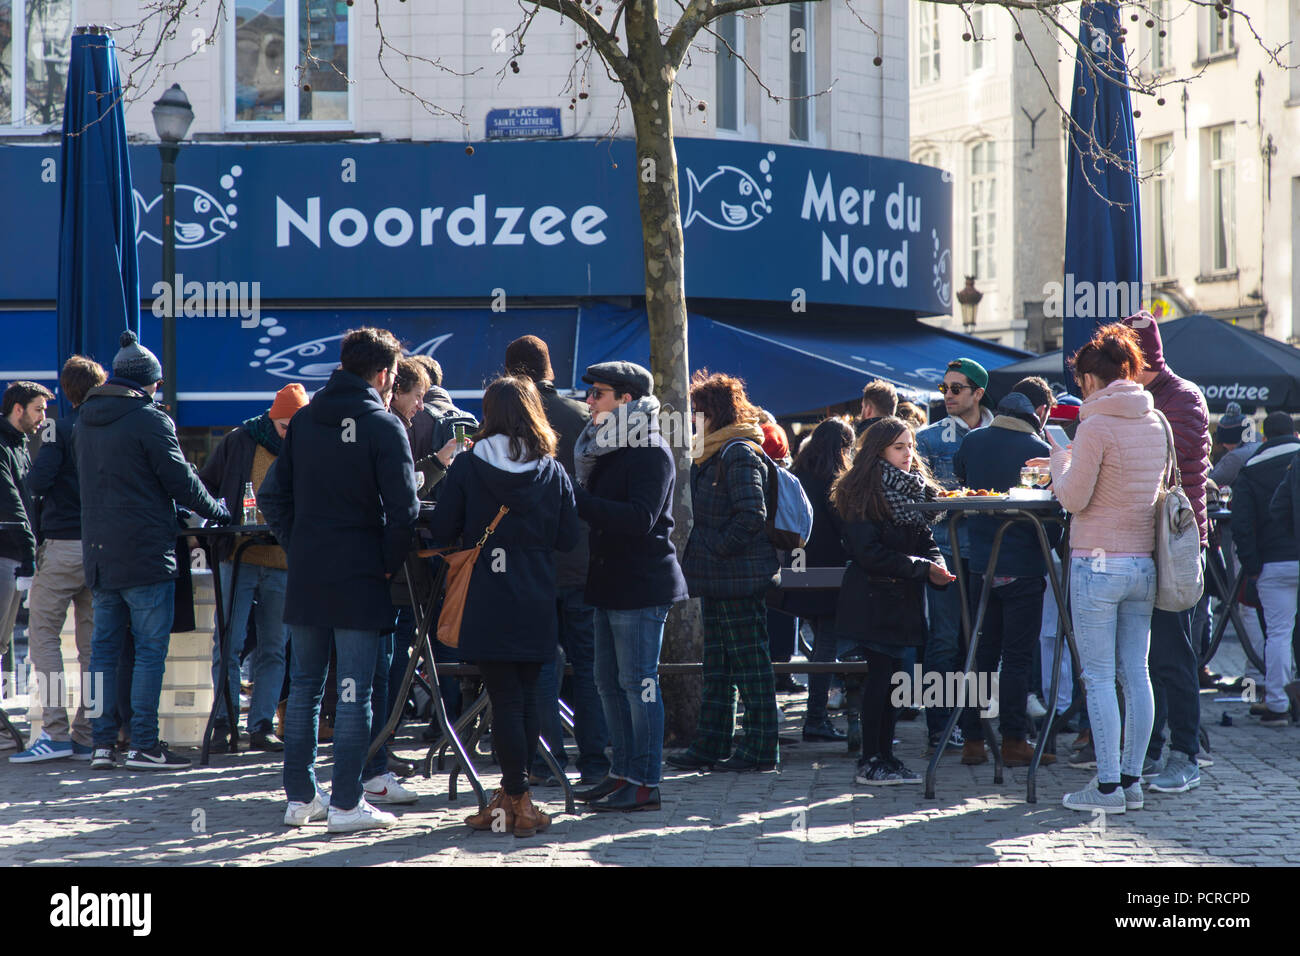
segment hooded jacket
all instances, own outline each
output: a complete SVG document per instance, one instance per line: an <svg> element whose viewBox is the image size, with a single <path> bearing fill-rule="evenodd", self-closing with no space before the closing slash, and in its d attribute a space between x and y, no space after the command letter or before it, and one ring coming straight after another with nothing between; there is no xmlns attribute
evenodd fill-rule
<svg viewBox="0 0 1300 956"><path fill-rule="evenodd" d="M1170 422L1183 489L1188 497L1196 517L1202 546L1207 543L1208 534L1206 482L1210 467L1209 457L1211 446L1208 407L1202 393L1193 383L1178 376L1169 370L1164 358L1159 326L1150 313L1141 312L1124 321L1138 334L1147 368L1157 375L1145 388L1152 395L1155 409L1163 413Z"/></svg>
<svg viewBox="0 0 1300 956"><path fill-rule="evenodd" d="M1264 564L1278 562L1294 562L1300 559L1300 552L1291 523L1274 521L1270 515L1270 504L1275 494L1283 486L1287 471L1300 449L1300 440L1288 435L1267 440L1246 463L1232 485L1233 496L1231 504L1233 537L1239 559L1247 574L1258 575Z"/></svg>
<svg viewBox="0 0 1300 956"><path fill-rule="evenodd" d="M115 378L89 392L81 407L72 438L80 488L82 544L87 586L115 590L164 582L178 576L176 544L180 529L175 509L178 504L212 520L228 518L227 508L209 495L191 465L183 457L172 421L159 405L134 383Z"/></svg>
<svg viewBox="0 0 1300 956"><path fill-rule="evenodd" d="M280 453L257 492L257 503L286 553L288 566L284 618L285 624L392 632L396 615L386 576L402 568L410 549L419 508L410 449L402 422L386 409L379 395L363 378L339 368L305 408L293 416Z"/></svg>
<svg viewBox="0 0 1300 956"><path fill-rule="evenodd" d="M54 420L54 439L44 441L37 452L28 476L28 488L34 499L41 499L40 508L39 530L41 539L70 540L81 540L81 511L80 492L75 456L72 448L73 432L78 415L77 409Z"/></svg>
<svg viewBox="0 0 1300 956"><path fill-rule="evenodd" d="M35 513L28 488L27 479L32 465L27 446L27 438L6 419L0 419L0 521L14 523L13 527L0 527L0 556L18 562L21 575L29 577L34 573L36 543L33 528Z"/></svg>
<svg viewBox="0 0 1300 956"><path fill-rule="evenodd" d="M454 458L428 526L435 546L474 546L504 504L509 510L486 542L471 575L458 646L462 658L469 661L547 662L555 660L558 628L554 552L572 550L580 535L572 485L565 470L552 456L520 462L509 457L509 438L494 434L476 443L471 452Z"/></svg>
<svg viewBox="0 0 1300 956"><path fill-rule="evenodd" d="M1156 497L1166 465L1166 440L1164 426L1153 412L1153 397L1134 381L1118 379L1084 399L1080 412L1080 422L1071 447L1051 452L1052 488L1063 507L1075 516L1070 527L1070 546L1075 551L1150 555L1155 543L1154 521Z"/></svg>
<svg viewBox="0 0 1300 956"><path fill-rule="evenodd" d="M1038 422L1031 400L1018 392L1003 397L997 408L998 413L987 428L969 431L953 459L954 475L960 483L972 488L1005 492L1019 484L1021 467L1027 459L1048 457L1051 446L1037 435ZM1046 574L1046 566L1035 529L1027 522L1019 522L1008 528L1003 537L995 569L988 568L992 541L1003 519L973 514L963 520L969 527L970 542L969 555L971 571L978 574L991 573L998 576L1040 577ZM1062 531L1057 523L1045 523L1050 544L1058 542Z"/></svg>

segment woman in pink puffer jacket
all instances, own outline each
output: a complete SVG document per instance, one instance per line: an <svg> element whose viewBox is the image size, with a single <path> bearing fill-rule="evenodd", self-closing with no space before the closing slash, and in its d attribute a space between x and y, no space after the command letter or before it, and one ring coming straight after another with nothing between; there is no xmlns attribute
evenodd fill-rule
<svg viewBox="0 0 1300 956"><path fill-rule="evenodd" d="M1103 326L1071 361L1084 398L1075 439L1069 450L1054 446L1050 463L1056 497L1073 516L1070 529L1071 558L1069 583L1073 627L1082 667L1099 776L1084 790L1064 796L1064 805L1070 809L1119 813L1142 807L1141 772L1154 717L1154 702L1147 661L1156 579L1153 557L1155 503L1167 458L1164 426L1154 411L1151 395L1134 379L1145 366L1135 332L1121 324ZM1120 714L1115 685L1117 675L1125 697L1122 756Z"/></svg>

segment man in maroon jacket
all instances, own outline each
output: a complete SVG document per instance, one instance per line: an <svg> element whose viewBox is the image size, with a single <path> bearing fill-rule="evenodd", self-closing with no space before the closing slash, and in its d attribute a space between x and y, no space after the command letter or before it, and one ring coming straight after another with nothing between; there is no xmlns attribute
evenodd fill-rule
<svg viewBox="0 0 1300 956"><path fill-rule="evenodd" d="M1201 784L1196 756L1199 749L1199 659L1192 641L1192 609L1179 612L1153 610L1149 664L1155 699L1155 719L1143 775L1153 791L1183 793ZM1197 385L1174 374L1165 363L1158 325L1150 313L1142 311L1124 321L1139 335L1147 368L1137 378L1152 395L1156 409L1164 414L1171 426L1182 486L1193 506L1202 546L1202 562L1207 541L1206 483L1211 445L1207 404ZM1163 727L1167 719L1170 732L1170 754L1162 769L1160 762L1164 742Z"/></svg>

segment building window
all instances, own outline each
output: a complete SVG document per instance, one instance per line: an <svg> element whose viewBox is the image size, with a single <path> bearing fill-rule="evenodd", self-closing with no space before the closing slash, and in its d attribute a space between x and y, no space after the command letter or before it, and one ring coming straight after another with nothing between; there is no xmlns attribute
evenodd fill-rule
<svg viewBox="0 0 1300 956"><path fill-rule="evenodd" d="M938 6L926 3L915 4L917 16L917 84L922 85L938 82L940 78L940 38L938 24Z"/></svg>
<svg viewBox="0 0 1300 956"><path fill-rule="evenodd" d="M0 126L45 128L62 123L70 49L73 8L72 0L0 0Z"/></svg>
<svg viewBox="0 0 1300 956"><path fill-rule="evenodd" d="M1151 198L1152 276L1160 278L1173 275L1172 226L1173 180L1172 139L1166 138L1151 142Z"/></svg>
<svg viewBox="0 0 1300 956"><path fill-rule="evenodd" d="M930 147L919 152L916 156L913 161L918 164L934 167L938 167L940 162L938 151Z"/></svg>
<svg viewBox="0 0 1300 956"><path fill-rule="evenodd" d="M1170 34L1172 30L1172 23L1169 17L1169 0L1152 0L1150 7L1150 14L1154 24L1148 31L1148 40L1150 52L1150 68L1153 73L1159 73L1172 67L1172 46ZM1162 30L1165 35L1160 37Z"/></svg>
<svg viewBox="0 0 1300 956"><path fill-rule="evenodd" d="M738 132L743 128L744 105L743 100L745 73L741 58L743 54L743 23L737 15L731 14L720 18L715 24L716 42L716 77L717 129Z"/></svg>
<svg viewBox="0 0 1300 956"><path fill-rule="evenodd" d="M1208 20L1208 34L1207 55L1212 56L1234 50L1234 20L1231 8L1231 0L1225 0L1221 5L1228 17L1220 17L1215 7L1205 7Z"/></svg>
<svg viewBox="0 0 1300 956"><path fill-rule="evenodd" d="M813 46L813 17L807 2L790 4L790 53L789 68L790 90L790 140L810 142L813 125L811 94L812 90Z"/></svg>
<svg viewBox="0 0 1300 956"><path fill-rule="evenodd" d="M995 145L991 140L974 143L969 149L968 176L969 187L968 226L968 273L980 279L992 280L996 278L996 262L997 186Z"/></svg>
<svg viewBox="0 0 1300 956"><path fill-rule="evenodd" d="M972 39L967 45L967 62L968 72L972 73L993 66L993 55L994 47L991 39L986 39L986 13L984 9L978 7L970 11L970 23Z"/></svg>
<svg viewBox="0 0 1300 956"><path fill-rule="evenodd" d="M349 6L341 0L236 0L230 5L233 22L230 74L232 80L230 117L237 123L312 123L342 125L350 123L349 88ZM292 64L285 59L287 50L295 51Z"/></svg>
<svg viewBox="0 0 1300 956"><path fill-rule="evenodd" d="M1235 160L1234 127L1230 125L1209 130L1209 185L1211 257L1211 271L1227 271L1235 268Z"/></svg>

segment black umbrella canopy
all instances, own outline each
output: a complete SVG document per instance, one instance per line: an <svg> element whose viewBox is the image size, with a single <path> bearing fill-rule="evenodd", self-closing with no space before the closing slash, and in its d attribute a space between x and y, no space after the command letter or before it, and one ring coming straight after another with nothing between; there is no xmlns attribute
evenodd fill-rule
<svg viewBox="0 0 1300 956"><path fill-rule="evenodd" d="M1300 349L1201 313L1159 324L1165 362L1172 371L1196 384L1205 395L1210 412L1222 413L1229 401L1237 401L1247 413L1259 405L1269 410L1300 411ZM989 392L994 401L1002 397L1023 377L1040 374L1055 388L1064 386L1060 350L990 371Z"/></svg>

